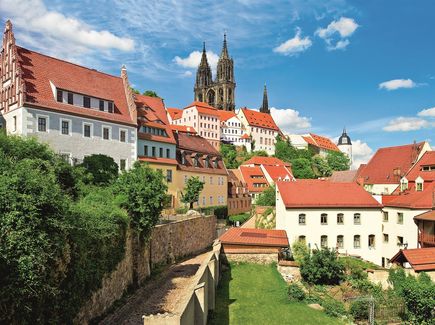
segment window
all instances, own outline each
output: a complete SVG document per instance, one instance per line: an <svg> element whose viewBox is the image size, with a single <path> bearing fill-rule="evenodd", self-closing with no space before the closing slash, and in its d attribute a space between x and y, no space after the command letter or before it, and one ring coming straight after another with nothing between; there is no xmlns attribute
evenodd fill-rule
<svg viewBox="0 0 435 325"><path fill-rule="evenodd" d="M327 214L323 213L322 215L321 213L321 224L323 225L327 225Z"/></svg>
<svg viewBox="0 0 435 325"><path fill-rule="evenodd" d="M355 235L354 238L354 248L358 248L362 247L360 245L360 235Z"/></svg>
<svg viewBox="0 0 435 325"><path fill-rule="evenodd" d="M423 183L421 182L417 182L416 185L416 191L423 191Z"/></svg>
<svg viewBox="0 0 435 325"><path fill-rule="evenodd" d="M403 224L403 213L399 212L397 214L397 223L399 224Z"/></svg>
<svg viewBox="0 0 435 325"><path fill-rule="evenodd" d="M198 167L199 165L199 161L198 156L195 156L194 159L194 167Z"/></svg>
<svg viewBox="0 0 435 325"><path fill-rule="evenodd" d="M38 117L38 132L47 132L47 118L45 117Z"/></svg>
<svg viewBox="0 0 435 325"><path fill-rule="evenodd" d="M306 236L302 235L298 237L298 241L300 242L304 242L305 244L306 240Z"/></svg>
<svg viewBox="0 0 435 325"><path fill-rule="evenodd" d="M214 204L213 203L213 197L211 196L210 195L209 200L210 205Z"/></svg>
<svg viewBox="0 0 435 325"><path fill-rule="evenodd" d="M388 222L389 216L388 215L388 211L383 211L383 222Z"/></svg>
<svg viewBox="0 0 435 325"><path fill-rule="evenodd" d="M153 146L152 149L152 157L156 157L156 147Z"/></svg>
<svg viewBox="0 0 435 325"><path fill-rule="evenodd" d="M172 170L168 169L166 175L166 179L168 183L171 183L172 181Z"/></svg>
<svg viewBox="0 0 435 325"><path fill-rule="evenodd" d="M91 124L84 124L83 127L83 136L86 137L90 138L91 136Z"/></svg>
<svg viewBox="0 0 435 325"><path fill-rule="evenodd" d="M84 96L83 99L83 107L88 108L90 108L90 97Z"/></svg>
<svg viewBox="0 0 435 325"><path fill-rule="evenodd" d="M126 142L126 131L124 130L120 130L120 142Z"/></svg>
<svg viewBox="0 0 435 325"><path fill-rule="evenodd" d="M368 247L372 249L375 248L375 235L371 234L373 235L369 235L368 238Z"/></svg>
<svg viewBox="0 0 435 325"><path fill-rule="evenodd" d="M321 248L327 248L328 246L328 239L326 235L322 235L321 238Z"/></svg>
<svg viewBox="0 0 435 325"><path fill-rule="evenodd" d="M188 176L186 175L184 175L184 184L186 184L188 180Z"/></svg>
<svg viewBox="0 0 435 325"><path fill-rule="evenodd" d="M15 132L17 129L17 117L15 116L13 116L13 131Z"/></svg>
<svg viewBox="0 0 435 325"><path fill-rule="evenodd" d="M210 176L210 185L214 184L213 183L213 178L214 177Z"/></svg>
<svg viewBox="0 0 435 325"><path fill-rule="evenodd" d="M387 234L383 234L383 241L384 243L388 243L389 241L389 235Z"/></svg>
<svg viewBox="0 0 435 325"><path fill-rule="evenodd" d="M214 167L214 168L218 168L218 159L215 159L213 163Z"/></svg>
<svg viewBox="0 0 435 325"><path fill-rule="evenodd" d="M124 159L120 159L120 170L123 171L126 169L126 160Z"/></svg>
<svg viewBox="0 0 435 325"><path fill-rule="evenodd" d="M397 245L399 246L403 246L404 242L404 240L402 236L397 236Z"/></svg>
<svg viewBox="0 0 435 325"><path fill-rule="evenodd" d="M209 159L207 156L204 160L204 164L205 168L208 168L209 166Z"/></svg>
<svg viewBox="0 0 435 325"><path fill-rule="evenodd" d="M67 120L61 120L61 134L64 135L69 135L70 133L70 122Z"/></svg>
<svg viewBox="0 0 435 325"><path fill-rule="evenodd" d="M162 158L163 158L163 148L159 148L159 157Z"/></svg>
<svg viewBox="0 0 435 325"><path fill-rule="evenodd" d="M73 105L74 103L73 96L74 98L73 93L68 92L67 98L68 104L69 104Z"/></svg>
<svg viewBox="0 0 435 325"><path fill-rule="evenodd" d="M306 223L306 215L304 214L299 214L299 225L305 225Z"/></svg>
<svg viewBox="0 0 435 325"><path fill-rule="evenodd" d="M63 101L63 91L58 89L57 92L57 101L62 103Z"/></svg>
<svg viewBox="0 0 435 325"><path fill-rule="evenodd" d="M108 112L111 113L113 112L113 102L108 102Z"/></svg>
<svg viewBox="0 0 435 325"><path fill-rule="evenodd" d="M166 149L166 158L170 158L170 149Z"/></svg>
<svg viewBox="0 0 435 325"><path fill-rule="evenodd" d="M401 191L404 191L408 189L408 180L405 178L404 178L400 181Z"/></svg>
<svg viewBox="0 0 435 325"><path fill-rule="evenodd" d="M359 225L361 224L361 214L359 213L355 213L354 216L354 224Z"/></svg>
<svg viewBox="0 0 435 325"><path fill-rule="evenodd" d="M337 224L341 224L340 225L344 224L344 215L343 213L339 213L338 215L337 213Z"/></svg>
<svg viewBox="0 0 435 325"><path fill-rule="evenodd" d="M205 206L206 204L206 198L204 195L202 198L202 205Z"/></svg>
<svg viewBox="0 0 435 325"><path fill-rule="evenodd" d="M105 140L109 140L110 138L110 128L106 127L103 127L103 139Z"/></svg>
<svg viewBox="0 0 435 325"><path fill-rule="evenodd" d="M186 161L185 156L184 154L181 154L181 161L182 165L186 165Z"/></svg>
<svg viewBox="0 0 435 325"><path fill-rule="evenodd" d="M99 102L99 109L100 111L104 111L104 102L105 101L101 100Z"/></svg>
<svg viewBox="0 0 435 325"><path fill-rule="evenodd" d="M342 235L338 235L337 238L337 248L341 249L344 248L344 236Z"/></svg>

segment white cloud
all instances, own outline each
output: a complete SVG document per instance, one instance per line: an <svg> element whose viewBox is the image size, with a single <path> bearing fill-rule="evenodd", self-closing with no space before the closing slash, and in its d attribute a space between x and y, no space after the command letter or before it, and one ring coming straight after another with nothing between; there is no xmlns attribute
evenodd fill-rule
<svg viewBox="0 0 435 325"><path fill-rule="evenodd" d="M296 32L296 33L294 37L286 41L273 49L274 52L290 56L306 51L307 49L311 47L312 43L311 39L307 36L303 38L301 38L301 29L297 27Z"/></svg>
<svg viewBox="0 0 435 325"><path fill-rule="evenodd" d="M385 89L390 91L392 90L396 90L402 88L414 88L418 86L418 84L412 80L410 79L395 79L387 81L386 81L379 84L379 89Z"/></svg>
<svg viewBox="0 0 435 325"><path fill-rule="evenodd" d="M183 58L176 56L173 60L176 64L182 67L190 69L196 69L198 66L201 60L202 54L202 52L198 51L192 51L187 57ZM215 75L217 65L219 58L219 56L212 51L207 51L207 59L210 66L214 75Z"/></svg>
<svg viewBox="0 0 435 325"><path fill-rule="evenodd" d="M412 131L419 130L423 128L427 128L431 126L431 123L423 119L415 117L399 117L390 121L383 129L384 131L393 132L404 131L404 132L408 131Z"/></svg>
<svg viewBox="0 0 435 325"><path fill-rule="evenodd" d="M318 28L315 34L321 38L324 39L327 45L327 49L331 51L334 50L342 50L346 48L350 43L349 38L356 30L359 26L353 18L342 17L338 20L334 20L325 28Z"/></svg>
<svg viewBox="0 0 435 325"><path fill-rule="evenodd" d="M435 117L435 107L431 108L425 109L419 112L418 115L418 116L427 117Z"/></svg>
<svg viewBox="0 0 435 325"><path fill-rule="evenodd" d="M353 157L352 167L353 169L357 169L362 163L367 163L373 154L373 150L371 149L367 143L360 140L352 140L352 159Z"/></svg>
<svg viewBox="0 0 435 325"><path fill-rule="evenodd" d="M305 131L311 127L311 119L307 117L300 116L300 112L292 109L278 109L272 106L271 110L271 114L278 126L283 132L292 133L303 131Z"/></svg>
<svg viewBox="0 0 435 325"><path fill-rule="evenodd" d="M115 49L123 51L132 51L134 48L134 41L127 37L119 37L106 30L97 30L83 22L71 16L66 16L56 11L49 10L41 0L24 1L10 0L2 0L0 3L0 10L3 14L8 16L13 19L13 23L17 25L23 31L43 34L45 38L54 38L66 48L76 45L84 48ZM37 41L43 41L40 37Z"/></svg>

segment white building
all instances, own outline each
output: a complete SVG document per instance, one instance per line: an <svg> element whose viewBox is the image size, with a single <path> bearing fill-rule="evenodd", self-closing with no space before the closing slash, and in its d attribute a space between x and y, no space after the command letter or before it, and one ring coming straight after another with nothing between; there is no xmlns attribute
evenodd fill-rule
<svg viewBox="0 0 435 325"><path fill-rule="evenodd" d="M336 248L339 253L358 256L381 266L382 260L382 206L366 191L355 183L334 183L322 180L299 180L295 182L277 182L276 209L276 229L286 230L290 244L298 240L305 241L311 248L322 247Z"/></svg>
<svg viewBox="0 0 435 325"><path fill-rule="evenodd" d="M243 125L237 116L233 111L229 111L219 110L218 112L220 116L221 126L221 138L220 138L223 143L228 143L232 144L236 146L245 146L248 152L252 151L251 150L251 139L244 131Z"/></svg>
<svg viewBox="0 0 435 325"><path fill-rule="evenodd" d="M350 164L351 166L353 161L352 150L352 143L350 137L347 135L346 130L347 129L343 129L343 133L342 134L339 138L338 141L337 146L340 150L342 152L348 156L350 160Z"/></svg>
<svg viewBox="0 0 435 325"><path fill-rule="evenodd" d="M126 70L122 70L121 77L113 76L41 54L15 45L15 40L12 29L12 23L8 21L4 32L1 59L1 72L0 119L8 134L27 136L34 136L42 142L48 143L53 150L63 156L72 163L79 162L86 156L94 154L104 154L112 157L121 169L129 168L136 159L136 108L129 88Z"/></svg>
<svg viewBox="0 0 435 325"><path fill-rule="evenodd" d="M276 136L281 133L278 127L270 114L266 113L263 113L245 108L241 108L238 112L237 115L239 119L243 125L246 133L252 140L252 150L257 151L262 150L266 151L269 155L273 155L275 152L275 148Z"/></svg>

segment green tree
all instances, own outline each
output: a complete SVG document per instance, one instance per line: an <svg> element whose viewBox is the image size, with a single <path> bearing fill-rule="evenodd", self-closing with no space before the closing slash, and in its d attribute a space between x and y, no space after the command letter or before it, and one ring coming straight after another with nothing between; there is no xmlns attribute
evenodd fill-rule
<svg viewBox="0 0 435 325"><path fill-rule="evenodd" d="M312 254L305 256L302 261L300 267L300 272L303 279L310 284L329 285L337 285L344 277L344 267L338 258L337 254L334 250L330 250L326 248L321 248L323 249L313 251Z"/></svg>
<svg viewBox="0 0 435 325"><path fill-rule="evenodd" d="M328 164L332 171L340 171L349 170L350 166L350 161L349 157L345 154L341 152L334 151L330 151L326 157Z"/></svg>
<svg viewBox="0 0 435 325"><path fill-rule="evenodd" d="M159 97L155 91L149 90L147 90L143 92L143 95L151 97Z"/></svg>
<svg viewBox="0 0 435 325"><path fill-rule="evenodd" d="M308 247L304 241L296 241L292 244L291 249L291 250L294 260L300 264L303 260L306 257L310 255L310 251Z"/></svg>
<svg viewBox="0 0 435 325"><path fill-rule="evenodd" d="M181 201L184 203L189 204L189 209L193 209L193 204L199 200L199 195L201 191L202 191L204 187L204 183L198 179L200 178L198 177L190 177L187 182L183 192L182 193L182 197Z"/></svg>
<svg viewBox="0 0 435 325"><path fill-rule="evenodd" d="M275 206L276 204L276 189L274 185L273 185L264 190L258 197L255 203L257 204L255 205L266 206Z"/></svg>
<svg viewBox="0 0 435 325"><path fill-rule="evenodd" d="M302 179L311 179L315 178L315 175L312 169L311 165L311 161L305 158L296 158L298 159L294 159L291 161L292 167L292 171L295 178Z"/></svg>
<svg viewBox="0 0 435 325"><path fill-rule="evenodd" d="M100 154L94 154L84 158L81 165L88 172L92 175L92 181L94 185L107 185L115 181L118 176L118 166L112 157L106 155Z"/></svg>
<svg viewBox="0 0 435 325"><path fill-rule="evenodd" d="M225 165L227 168L232 169L238 168L240 164L237 160L238 154L235 146L231 144L226 144L222 143L220 147L220 151L222 155Z"/></svg>
<svg viewBox="0 0 435 325"><path fill-rule="evenodd" d="M325 158L322 157L318 155L312 157L312 161L313 169L317 177L326 177L331 176L332 172L331 168Z"/></svg>
<svg viewBox="0 0 435 325"><path fill-rule="evenodd" d="M136 94L140 94L139 90L136 89L132 87L130 87L133 93Z"/></svg>

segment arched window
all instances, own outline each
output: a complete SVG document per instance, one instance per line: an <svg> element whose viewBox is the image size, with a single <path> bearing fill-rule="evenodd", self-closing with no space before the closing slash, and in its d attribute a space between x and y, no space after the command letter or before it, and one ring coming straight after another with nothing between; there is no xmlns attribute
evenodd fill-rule
<svg viewBox="0 0 435 325"><path fill-rule="evenodd" d="M354 224L359 225L361 224L361 214L359 213L355 213L354 216Z"/></svg>
<svg viewBox="0 0 435 325"><path fill-rule="evenodd" d="M306 223L306 215L304 214L299 214L299 224L301 225L305 225Z"/></svg>
<svg viewBox="0 0 435 325"><path fill-rule="evenodd" d="M337 249L341 249L344 248L344 236L342 235L338 235L337 238Z"/></svg>
<svg viewBox="0 0 435 325"><path fill-rule="evenodd" d="M212 106L215 105L215 94L214 90L211 89L211 91L210 89L207 95L208 95L208 104Z"/></svg>
<svg viewBox="0 0 435 325"><path fill-rule="evenodd" d="M321 243L320 241L321 247L322 248L327 248L328 246L328 237L326 235L322 235L321 238Z"/></svg>
<svg viewBox="0 0 435 325"><path fill-rule="evenodd" d="M328 224L327 215L326 213L322 213L321 216L321 225L326 225Z"/></svg>
<svg viewBox="0 0 435 325"><path fill-rule="evenodd" d="M373 249L374 247L375 249L375 235L372 234L368 236L368 247Z"/></svg>
<svg viewBox="0 0 435 325"><path fill-rule="evenodd" d="M361 247L360 236L361 235L354 235L354 248L359 248Z"/></svg>
<svg viewBox="0 0 435 325"><path fill-rule="evenodd" d="M337 213L337 224L342 225L344 224L344 215L343 213L339 213L338 215Z"/></svg>

